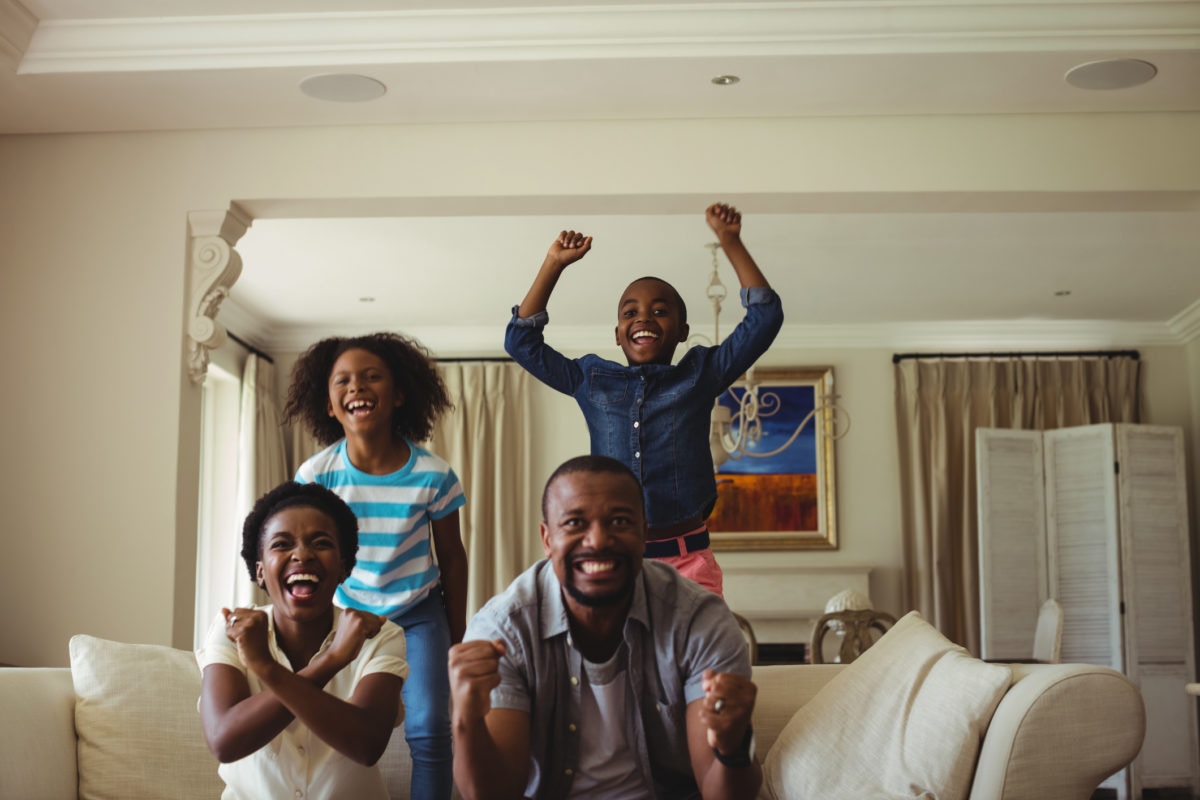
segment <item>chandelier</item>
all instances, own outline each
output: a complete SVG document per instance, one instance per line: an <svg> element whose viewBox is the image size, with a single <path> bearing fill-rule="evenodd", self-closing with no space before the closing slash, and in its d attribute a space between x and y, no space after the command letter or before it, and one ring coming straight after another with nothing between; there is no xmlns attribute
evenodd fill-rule
<svg viewBox="0 0 1200 800"><path fill-rule="evenodd" d="M772 417L782 409L782 401L776 392L762 389L751 365L743 379L737 381L715 400L710 419L710 449L715 471L728 460L736 460L744 457L765 458L779 454L792 445L808 425L816 418L824 423L817 431L818 438L828 441L839 439L849 431L850 415L836 403L836 395L814 396L814 406L783 443L766 452L756 449L763 436L763 420ZM712 270L706 293L712 306L714 322L713 347L720 342L719 319L723 301L728 293L719 276L717 252L721 245L715 242L705 245L711 252ZM721 401L727 395L734 405L733 409Z"/></svg>

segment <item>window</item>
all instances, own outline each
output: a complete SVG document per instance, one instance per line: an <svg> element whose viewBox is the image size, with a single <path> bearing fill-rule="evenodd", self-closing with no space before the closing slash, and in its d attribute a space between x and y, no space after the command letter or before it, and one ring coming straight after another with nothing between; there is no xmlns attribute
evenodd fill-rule
<svg viewBox="0 0 1200 800"><path fill-rule="evenodd" d="M215 351L202 389L201 410L201 449L194 642L197 646L201 643L214 617L222 607L232 605L235 597L235 581L243 580L245 568L240 557L240 521L237 508L238 454L238 432L240 413L241 369L235 364L237 356L227 352L219 359L220 351ZM217 364L219 360L232 363Z"/></svg>

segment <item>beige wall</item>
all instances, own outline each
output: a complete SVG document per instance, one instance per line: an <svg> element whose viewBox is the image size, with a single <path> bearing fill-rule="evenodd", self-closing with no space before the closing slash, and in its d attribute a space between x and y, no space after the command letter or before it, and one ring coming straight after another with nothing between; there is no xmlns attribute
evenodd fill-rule
<svg viewBox="0 0 1200 800"><path fill-rule="evenodd" d="M729 195L765 192L1013 192L1197 190L1200 186L1200 114L1006 117L697 121L377 127L335 129L0 137L0 262L6 282L0 301L0 346L8 387L0 436L9 453L0 498L5 514L0 602L6 610L0 633L0 662L21 665L64 665L69 635L80 633L137 642L190 644L199 394L183 370L184 262L188 211L225 209L231 201L314 198L563 195L565 174L571 195ZM804 558L871 562L886 567L874 588L884 606L894 602L899 564L890 425L890 372L867 352L802 354L796 361L834 364L856 427L839 453L843 550ZM1148 391L1148 402L1169 415L1189 416L1169 399ZM1195 348L1170 360L1195 374Z"/></svg>

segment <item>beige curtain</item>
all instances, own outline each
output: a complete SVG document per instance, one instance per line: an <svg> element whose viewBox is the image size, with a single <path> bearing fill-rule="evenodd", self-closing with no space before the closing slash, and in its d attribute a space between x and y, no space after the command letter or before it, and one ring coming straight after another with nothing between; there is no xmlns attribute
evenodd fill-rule
<svg viewBox="0 0 1200 800"><path fill-rule="evenodd" d="M917 609L945 635L978 655L980 644L978 582L974 430L981 427L1042 430L1098 423L1139 421L1139 362L1133 357L1034 358L1028 357L986 359L924 358L900 360L894 367L895 401L900 467L902 526L904 544L906 609Z"/></svg>
<svg viewBox="0 0 1200 800"><path fill-rule="evenodd" d="M288 471L288 478L294 478L298 469L307 459L320 452L325 448L301 425L290 426L289 447L290 457Z"/></svg>
<svg viewBox="0 0 1200 800"><path fill-rule="evenodd" d="M461 479L468 500L460 515L462 534L469 561L468 617L510 583L512 579L542 555L537 526L540 517L526 500L532 480L531 441L535 427L532 420L528 373L511 362L453 362L440 364L454 410L439 420L428 447L449 462Z"/></svg>
<svg viewBox="0 0 1200 800"><path fill-rule="evenodd" d="M288 478L280 416L275 397L274 367L271 362L253 353L247 357L242 379L239 433L237 507L239 520L244 519L255 501L263 494ZM239 580L235 582L234 601L237 605L261 604L269 602L265 593L249 580ZM245 567L239 553L235 551L235 574L245 576ZM240 546L240 535L236 538Z"/></svg>

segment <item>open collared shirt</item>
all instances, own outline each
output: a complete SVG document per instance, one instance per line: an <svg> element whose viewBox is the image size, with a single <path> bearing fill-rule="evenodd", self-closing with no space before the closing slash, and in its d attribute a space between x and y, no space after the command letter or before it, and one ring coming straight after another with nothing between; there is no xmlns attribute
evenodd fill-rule
<svg viewBox="0 0 1200 800"><path fill-rule="evenodd" d="M634 595L623 633L628 662L624 675L633 707L641 723L628 726L636 733L631 748L638 760L647 786L654 787L656 797L671 800L698 795L687 740L687 704L704 696L701 682L705 669L751 677L748 651L737 623L723 600L664 564L647 560L635 581ZM504 640L507 652L500 660L501 683L491 694L492 707L522 710L530 715L530 766L527 798L567 798L579 759L582 656L573 644L561 587L550 561L542 559L519 576L503 593L493 598L469 622L465 640Z"/></svg>

